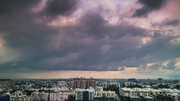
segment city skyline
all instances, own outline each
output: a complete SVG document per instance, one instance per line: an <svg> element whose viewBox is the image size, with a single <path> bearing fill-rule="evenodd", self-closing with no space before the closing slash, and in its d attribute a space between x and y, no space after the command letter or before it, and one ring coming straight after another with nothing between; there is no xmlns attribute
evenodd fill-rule
<svg viewBox="0 0 180 101"><path fill-rule="evenodd" d="M12 0L1 0L0 5L0 78L20 79L61 78L86 77L103 78L143 78L141 79L153 78L180 79L180 29L179 31L180 25L180 1L178 0L99 0Z"/></svg>

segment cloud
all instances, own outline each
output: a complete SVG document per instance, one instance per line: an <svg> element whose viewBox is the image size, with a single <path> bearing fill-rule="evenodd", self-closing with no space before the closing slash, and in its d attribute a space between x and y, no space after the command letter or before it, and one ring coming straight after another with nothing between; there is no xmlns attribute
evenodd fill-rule
<svg viewBox="0 0 180 101"><path fill-rule="evenodd" d="M83 50L84 54L79 58L70 62L72 66L68 65L69 67L65 69L69 69L94 70L111 70L109 69L108 69L109 63L113 62L113 61L117 62L121 61L127 56L133 55L133 54L137 51L132 49L138 47L137 45L141 43L140 38L146 36L144 33L144 29L136 27L136 26L126 24L125 26L119 25L121 24L115 25L110 25L100 14L92 12L89 12L82 16L76 24L63 27L61 27L60 32L62 34L56 34L51 38L55 39L51 41L51 45L53 45L49 47L56 49L52 55L48 58L52 58L54 53L54 55L62 57L62 54L67 54L80 51ZM113 70L117 70L118 64L116 64L110 69ZM65 63L60 63L59 66L67 66L67 64ZM127 50L128 51L133 53L127 54L126 54ZM100 64L102 68L97 68ZM78 67L80 65L83 67ZM60 68L58 69L62 69L64 68Z"/></svg>
<svg viewBox="0 0 180 101"><path fill-rule="evenodd" d="M176 61L171 61L165 66L163 66L163 69L175 69L175 67Z"/></svg>
<svg viewBox="0 0 180 101"><path fill-rule="evenodd" d="M162 29L160 25L155 26L157 28L139 27L140 18L123 17L123 19L112 24L111 22L118 20L110 15L106 18L107 10L92 10L91 7L85 11L79 8L73 9L77 7L77 2L68 0L66 1L61 0L57 1L53 0L46 1L46 6L42 6L42 11L37 12L33 12L33 8L39 6L39 2L25 1L30 2L23 6L19 9L16 3L12 4L9 2L12 6L9 8L4 7L5 11L0 16L0 37L6 45L6 50L0 42L0 52L2 52L2 46L4 54L0 53L1 58L0 63L1 71L10 71L8 70L16 71L45 70L49 71L56 70L78 70L89 71L87 70L96 71L136 71L140 68L151 70L162 67L161 63L168 60L178 59L180 47L179 43L172 43L172 40L177 38L173 29L165 29L170 25L175 25L176 20L168 20L164 29ZM145 5L142 7L152 8L152 10L144 14L146 14L154 10L158 10L162 7L163 1L152 1L157 2L156 6L149 4L149 1L144 1L138 0ZM64 26L54 24L53 26L48 23L55 22L55 23L63 22L63 16L68 20L74 18L73 13L79 16L75 18L74 23L67 24ZM42 20L44 16L47 17L52 18L50 22L46 22ZM146 68L148 63L157 63L148 68ZM146 21L151 22L149 18L142 18ZM123 10L119 10L120 13L113 15L119 15ZM178 65L177 61L174 65ZM134 22L138 22L135 25Z"/></svg>
<svg viewBox="0 0 180 101"><path fill-rule="evenodd" d="M153 10L158 10L162 7L166 0L138 0L139 3L143 5L143 7L139 9L137 9L133 15L133 17L145 16L150 12L155 11Z"/></svg>
<svg viewBox="0 0 180 101"><path fill-rule="evenodd" d="M86 34L90 37L97 39L105 38L105 36L109 36L111 38L116 39L122 37L126 35L135 36L147 36L144 34L145 30L145 29L132 25L127 22L127 23L112 25L106 20L105 20L103 16L97 12L92 11L88 11L90 12L85 13L79 20L77 24L73 27L77 29L74 29L84 34Z"/></svg>
<svg viewBox="0 0 180 101"><path fill-rule="evenodd" d="M54 18L58 16L59 15L67 16L68 15L72 14L72 12L76 10L77 1L73 0L48 0L46 3L46 5L42 11L40 13L44 16L48 17L52 17Z"/></svg>
<svg viewBox="0 0 180 101"><path fill-rule="evenodd" d="M161 68L161 64L159 63L154 63L154 64L148 67L148 69L152 69L156 70L160 68Z"/></svg>
<svg viewBox="0 0 180 101"><path fill-rule="evenodd" d="M0 65L5 63L15 61L19 61L19 56L21 56L21 54L19 50L12 48L8 48L5 43L3 39L2 39L0 35Z"/></svg>
<svg viewBox="0 0 180 101"><path fill-rule="evenodd" d="M80 18L78 23L76 27L78 29L85 34L87 34L91 37L99 39L99 38L103 38L105 36L106 32L107 30L108 32L107 26L108 22L99 14L97 13L99 12L95 12L89 11Z"/></svg>
<svg viewBox="0 0 180 101"><path fill-rule="evenodd" d="M120 66L122 67L118 67L118 71L124 71L126 68L126 66Z"/></svg>
<svg viewBox="0 0 180 101"><path fill-rule="evenodd" d="M170 26L177 26L179 24L179 20L177 19L173 19L175 20L169 20L164 22L163 25Z"/></svg>
<svg viewBox="0 0 180 101"><path fill-rule="evenodd" d="M109 24L101 15L95 12L84 13L82 17L78 19L77 23L72 25L54 28L50 26L44 25L40 23L35 23L30 21L24 21L25 26L23 23L21 29L17 32L14 31L16 27L12 27L11 31L8 32L4 38L7 42L10 47L14 47L19 48L23 50L24 60L13 62L7 62L7 64L4 64L4 67L15 68L27 68L37 70L90 70L105 71L110 70L117 71L119 67L123 66L132 67L137 67L142 64L151 62L156 61L163 61L169 58L174 58L178 57L176 50L178 45L172 46L169 41L174 37L163 35L160 30L155 31L153 36L148 36L145 29L126 23L124 25L120 24L114 25ZM152 39L145 43L146 44L142 43L142 39L148 37ZM16 37L9 37L13 32ZM32 30L28 30L28 26L31 26ZM29 17L31 18L27 18L31 20L37 19ZM171 51L175 51L171 54L167 53ZM15 63L17 65L11 65ZM149 55L149 57L146 56Z"/></svg>
<svg viewBox="0 0 180 101"><path fill-rule="evenodd" d="M164 66L163 64L163 69L177 70L179 70L180 68L180 59L178 58L168 61Z"/></svg>
<svg viewBox="0 0 180 101"><path fill-rule="evenodd" d="M23 8L23 10L28 8L31 7L35 6L40 0L12 0L14 1L10 0L1 0L0 3L0 15L4 15L4 14L16 12L18 10L22 10Z"/></svg>
<svg viewBox="0 0 180 101"><path fill-rule="evenodd" d="M111 45L106 45L102 46L101 50L102 48L102 53L105 53L109 51L111 47Z"/></svg>
<svg viewBox="0 0 180 101"><path fill-rule="evenodd" d="M35 14L31 11L32 7L36 6L39 2L36 1L38 0L30 0L32 1L26 0L19 0L11 2L12 1L7 0L5 1L3 0L1 4L4 11L5 12L0 15L0 23L1 21L0 28L0 38L4 40L3 41L5 44L4 53L1 55L5 56L3 60L9 60L7 61L3 61L3 64L0 66L6 69L15 68L20 68L20 67L24 68L29 67L31 68L32 64L30 64L34 58L36 62L37 57L42 55L46 45L46 42L48 42L48 36L57 33L57 32L54 28L47 26L42 23L36 22L38 18ZM2 5L6 5L10 5L10 7L6 7ZM18 64L16 65L10 65L12 64ZM3 51L2 48L1 51ZM7 58L10 57L12 58Z"/></svg>
<svg viewBox="0 0 180 101"><path fill-rule="evenodd" d="M82 52L77 52L75 53L69 53L66 55L62 57L54 57L46 59L43 60L44 63L57 64L63 63L66 62L70 62L79 58L82 54Z"/></svg>

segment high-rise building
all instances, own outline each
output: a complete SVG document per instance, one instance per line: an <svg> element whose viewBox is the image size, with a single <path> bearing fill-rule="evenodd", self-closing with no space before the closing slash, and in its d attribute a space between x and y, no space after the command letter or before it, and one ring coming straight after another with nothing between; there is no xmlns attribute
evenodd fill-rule
<svg viewBox="0 0 180 101"><path fill-rule="evenodd" d="M91 77L89 79L81 77L82 78L77 78L79 77L73 79L74 83L74 89L77 88L87 88L91 87L95 88L96 86L96 80Z"/></svg>

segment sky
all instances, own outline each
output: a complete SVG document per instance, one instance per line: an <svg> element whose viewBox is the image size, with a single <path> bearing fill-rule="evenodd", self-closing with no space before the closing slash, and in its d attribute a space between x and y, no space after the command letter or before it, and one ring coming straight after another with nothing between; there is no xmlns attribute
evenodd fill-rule
<svg viewBox="0 0 180 101"><path fill-rule="evenodd" d="M39 78L64 78L81 77L108 78L155 78L180 79L180 8L180 0L0 0L0 78L22 79Z"/></svg>

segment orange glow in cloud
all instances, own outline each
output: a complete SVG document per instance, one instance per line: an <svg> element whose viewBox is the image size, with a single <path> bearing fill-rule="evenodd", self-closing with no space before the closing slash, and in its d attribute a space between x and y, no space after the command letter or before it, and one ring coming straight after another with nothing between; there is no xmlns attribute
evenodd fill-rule
<svg viewBox="0 0 180 101"><path fill-rule="evenodd" d="M131 13L132 12L131 8L127 8L123 13L123 16L125 16Z"/></svg>
<svg viewBox="0 0 180 101"><path fill-rule="evenodd" d="M141 39L143 44L145 44L152 39L150 37L146 37Z"/></svg>
<svg viewBox="0 0 180 101"><path fill-rule="evenodd" d="M178 17L180 20L180 12L179 14L180 10L180 0L176 0L176 2L174 2L170 3L170 4L169 8L170 6L169 10L171 10L173 14L173 15L177 15L177 19Z"/></svg>
<svg viewBox="0 0 180 101"><path fill-rule="evenodd" d="M71 25L77 23L78 17L72 17L74 16L70 17L65 17L59 16L57 19L47 24L50 26L66 26Z"/></svg>
<svg viewBox="0 0 180 101"><path fill-rule="evenodd" d="M149 67L157 63L148 63L147 66Z"/></svg>
<svg viewBox="0 0 180 101"><path fill-rule="evenodd" d="M180 21L180 12L179 14L180 8L180 1L178 0L177 0L173 2L168 2L167 4L162 10L152 13L152 16L148 17L150 18L154 18L151 20L158 21L156 22L160 21L160 22L166 19L167 19L171 18L172 20L172 18L177 19L179 19ZM155 16L157 17L154 17Z"/></svg>

